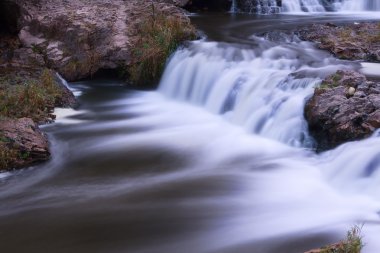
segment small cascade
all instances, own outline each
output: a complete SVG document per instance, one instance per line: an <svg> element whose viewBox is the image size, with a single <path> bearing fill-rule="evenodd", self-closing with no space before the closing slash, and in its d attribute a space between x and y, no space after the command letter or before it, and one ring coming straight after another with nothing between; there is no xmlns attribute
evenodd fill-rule
<svg viewBox="0 0 380 253"><path fill-rule="evenodd" d="M278 1L276 0L234 0L232 3L231 11L240 9L244 12L262 14L271 14L278 13L280 12L280 8L278 5Z"/></svg>
<svg viewBox="0 0 380 253"><path fill-rule="evenodd" d="M356 12L359 11L380 11L380 0L345 0L338 4L338 8L336 8L340 11Z"/></svg>
<svg viewBox="0 0 380 253"><path fill-rule="evenodd" d="M323 12L326 10L322 3L318 0L286 0L288 1L283 1L283 5L282 10L284 12Z"/></svg>
<svg viewBox="0 0 380 253"><path fill-rule="evenodd" d="M306 98L312 94L316 85L321 81L320 75L330 74L340 68L347 68L347 66L333 64L334 59L325 54L313 49L312 45L304 42L299 42L284 46L277 45L265 48L264 41L261 48L256 51L212 42L194 42L189 48L178 51L169 62L160 84L160 91L168 97L187 102L203 107L213 113L222 115L226 120L243 127L249 132L257 134L286 143L293 146L310 146L312 142L307 132L307 124L303 117L303 109ZM305 63L312 64L314 68L306 67ZM300 50L299 47L306 47L306 50Z"/></svg>
<svg viewBox="0 0 380 253"><path fill-rule="evenodd" d="M79 90L72 87L68 85L67 81L58 73L56 71L56 75L57 79L60 83L60 84L64 86L69 90L77 97L81 95L81 91L79 91Z"/></svg>
<svg viewBox="0 0 380 253"><path fill-rule="evenodd" d="M374 11L380 11L380 0L285 0L281 1L275 0L233 0L231 8L231 12L237 12L238 9L244 12L252 13L265 14L270 14L282 12L287 13L298 13L302 12L317 13L329 11L340 12L351 12Z"/></svg>
<svg viewBox="0 0 380 253"><path fill-rule="evenodd" d="M236 13L238 11L237 4L236 0L232 0L232 3L230 11L232 13Z"/></svg>

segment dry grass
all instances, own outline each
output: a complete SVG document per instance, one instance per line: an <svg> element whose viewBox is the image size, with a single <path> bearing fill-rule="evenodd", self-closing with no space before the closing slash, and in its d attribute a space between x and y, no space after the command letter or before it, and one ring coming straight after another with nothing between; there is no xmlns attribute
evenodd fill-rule
<svg viewBox="0 0 380 253"><path fill-rule="evenodd" d="M162 73L167 59L183 41L193 39L195 38L195 30L191 25L191 24L176 16L168 16L163 13L155 11L153 6L152 16L146 17L143 22L141 22L137 29L139 34L141 35L132 54L133 55L134 63L129 67L128 71L132 82L139 85L146 85L158 80Z"/></svg>
<svg viewBox="0 0 380 253"><path fill-rule="evenodd" d="M7 140L1 140L0 138L0 171L3 170L8 169L11 164L18 158L19 154L20 153L16 150L9 147L6 141Z"/></svg>
<svg viewBox="0 0 380 253"><path fill-rule="evenodd" d="M56 85L52 71L45 69L42 72L39 78L28 78L11 75L2 77L0 79L0 117L13 118L29 117L38 122L43 122L48 118L54 107L56 99L59 99L62 94L60 88Z"/></svg>
<svg viewBox="0 0 380 253"><path fill-rule="evenodd" d="M362 227L358 226L354 226L349 232L348 230L345 240L344 240L337 244L323 248L320 252L321 253L360 253L364 245L362 241L361 231Z"/></svg>

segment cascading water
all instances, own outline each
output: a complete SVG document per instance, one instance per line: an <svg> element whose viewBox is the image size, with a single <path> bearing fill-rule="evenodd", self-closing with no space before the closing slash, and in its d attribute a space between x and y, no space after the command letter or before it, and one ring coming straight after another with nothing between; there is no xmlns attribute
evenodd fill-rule
<svg viewBox="0 0 380 253"><path fill-rule="evenodd" d="M168 96L205 107L211 112L222 115L233 123L244 126L248 131L278 140L282 142L296 146L310 146L312 142L307 133L307 125L303 117L303 107L306 97L312 94L315 86L319 84L320 78L338 69L350 68L325 54L316 52L311 44L306 42L294 42L284 46L280 45L266 48L265 43L257 38L252 38L262 45L259 51L248 48L241 48L210 42L194 42L191 47L177 52L169 63L161 82L160 90ZM299 46L307 49L299 51Z"/></svg>
<svg viewBox="0 0 380 253"><path fill-rule="evenodd" d="M346 0L342 2L341 2L339 7L338 5L338 10L343 11L368 11L380 11L380 0Z"/></svg>
<svg viewBox="0 0 380 253"><path fill-rule="evenodd" d="M237 12L239 9L245 12L250 13L268 14L277 13L280 11L280 7L277 4L277 0L243 0L237 1L239 0L233 0L232 3L231 8L231 12Z"/></svg>
<svg viewBox="0 0 380 253"><path fill-rule="evenodd" d="M286 0L282 2L283 7L282 8L284 12L299 12L303 11L308 12L322 12L326 11L322 3L318 0Z"/></svg>
<svg viewBox="0 0 380 253"><path fill-rule="evenodd" d="M328 152L316 154L307 148L311 144L303 117L303 104L323 77L339 68L359 68L360 64L337 60L309 43L273 31L282 23L291 28L316 21L326 22L325 16L259 16L221 15L225 23L213 35L209 30L216 17L211 14L207 20L197 16L210 40L215 36L217 41L196 41L176 52L168 63L158 91L134 91L113 80L94 80L68 84L70 88L78 91L79 111L42 129L49 135L52 152L52 161L18 172L0 173L0 243L2 252L22 252L35 253L48 252L167 253L289 253L302 252L341 240L352 225L363 224L364 253L376 253L380 251L380 187L380 135L360 141L348 143ZM251 27L269 32L264 38L252 36ZM332 21L345 21L337 14Z"/></svg>
<svg viewBox="0 0 380 253"><path fill-rule="evenodd" d="M237 6L237 2L236 1L238 0L232 0L232 2L230 12L232 13L236 13L238 10Z"/></svg>
<svg viewBox="0 0 380 253"><path fill-rule="evenodd" d="M279 2L274 0L244 0L239 2L242 8L245 12L267 14L281 12L287 13L314 12L323 12L327 11L346 12L379 11L380 9L380 0L333 0L329 1L321 0L285 0L281 2L282 7L278 6ZM237 0L234 0L232 3L231 11L235 13L238 9L238 4Z"/></svg>

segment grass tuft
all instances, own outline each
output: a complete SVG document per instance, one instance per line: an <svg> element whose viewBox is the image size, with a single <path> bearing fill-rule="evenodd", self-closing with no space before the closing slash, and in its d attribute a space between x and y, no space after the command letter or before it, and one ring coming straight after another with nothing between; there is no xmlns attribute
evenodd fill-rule
<svg viewBox="0 0 380 253"><path fill-rule="evenodd" d="M54 108L55 102L62 94L60 87L56 85L53 72L45 68L41 73L39 78L29 78L14 76L4 76L0 78L0 117L5 118L17 118L28 117L37 122L44 122L50 115Z"/></svg>
<svg viewBox="0 0 380 253"><path fill-rule="evenodd" d="M176 49L185 40L195 39L195 30L190 23L176 16L169 16L159 11L155 10L154 5L152 5L152 16L146 18L137 28L138 34L142 34L136 43L137 47L132 52L134 63L129 67L128 71L130 75L130 80L134 83L140 85L146 85L158 80L162 73L167 59Z"/></svg>
<svg viewBox="0 0 380 253"><path fill-rule="evenodd" d="M360 253L362 249L364 246L362 239L361 230L362 232L362 226L358 226L356 225L348 231L345 239L339 243L331 246L328 246L324 248L319 252L321 253Z"/></svg>
<svg viewBox="0 0 380 253"><path fill-rule="evenodd" d="M7 141L3 140L0 139L0 170L4 170L8 168L15 161L16 161L19 155L19 152L15 149L9 147Z"/></svg>

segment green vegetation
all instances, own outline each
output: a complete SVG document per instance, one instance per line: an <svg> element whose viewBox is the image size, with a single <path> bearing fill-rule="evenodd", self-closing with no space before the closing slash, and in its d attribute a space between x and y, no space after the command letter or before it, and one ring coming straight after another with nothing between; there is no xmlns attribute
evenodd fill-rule
<svg viewBox="0 0 380 253"><path fill-rule="evenodd" d="M322 82L320 86L319 85L319 89L329 89L334 88L339 86L339 81L342 79L342 75L338 73L336 73L330 76Z"/></svg>
<svg viewBox="0 0 380 253"><path fill-rule="evenodd" d="M330 246L325 247L321 249L320 253L360 253L364 245L362 241L361 231L362 227L356 226L354 226L349 232L348 230L345 240L342 241L337 244Z"/></svg>
<svg viewBox="0 0 380 253"><path fill-rule="evenodd" d="M62 92L55 82L53 72L45 68L40 74L39 78L26 77L14 75L7 75L0 78L0 117L11 118L17 118L28 117L37 122L45 122L50 115L54 107L56 100L61 98Z"/></svg>
<svg viewBox="0 0 380 253"><path fill-rule="evenodd" d="M1 136L0 137L0 171L9 169L16 164L21 160L26 160L30 157L30 153L28 151L24 151L20 149L20 148L13 140L5 138Z"/></svg>
<svg viewBox="0 0 380 253"><path fill-rule="evenodd" d="M19 152L15 149L11 148L9 144L8 146L8 141L1 139L0 140L0 170L6 169L7 168L15 161L16 161L19 156Z"/></svg>
<svg viewBox="0 0 380 253"><path fill-rule="evenodd" d="M128 71L132 82L141 85L145 85L158 80L162 73L167 59L183 41L195 38L195 31L189 22L173 15L171 17L160 12L156 12L154 5L152 5L152 16L144 18L144 21L140 23L137 29L138 33L142 35L136 44L137 46L132 52L134 63L129 67Z"/></svg>

